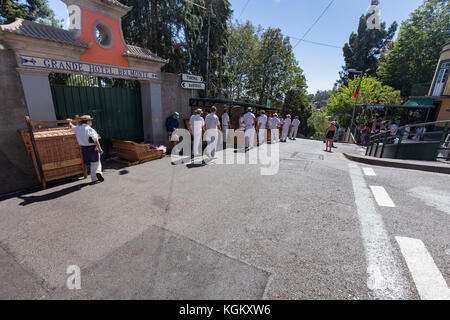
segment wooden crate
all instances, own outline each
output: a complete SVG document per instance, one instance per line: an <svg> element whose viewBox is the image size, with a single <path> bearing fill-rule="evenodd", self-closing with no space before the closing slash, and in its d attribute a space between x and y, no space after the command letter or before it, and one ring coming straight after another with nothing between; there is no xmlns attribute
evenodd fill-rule
<svg viewBox="0 0 450 320"><path fill-rule="evenodd" d="M73 130L68 127L60 127L41 129L33 129L32 126L38 124L65 123L64 121L53 121L31 122L28 117L26 118L28 129L20 131L21 136L29 155L32 159L37 177L45 190L47 182L81 174L86 178L87 174L81 150Z"/></svg>
<svg viewBox="0 0 450 320"><path fill-rule="evenodd" d="M128 141L116 140L112 140L113 147L116 151L119 158L132 162L136 162L140 163L149 161L164 158L163 150L159 150L151 149L150 145L146 144L139 144L134 142Z"/></svg>

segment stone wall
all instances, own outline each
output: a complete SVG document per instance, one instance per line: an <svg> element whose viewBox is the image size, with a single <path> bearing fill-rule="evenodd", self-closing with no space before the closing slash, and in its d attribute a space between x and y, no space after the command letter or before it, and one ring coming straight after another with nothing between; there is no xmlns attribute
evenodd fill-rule
<svg viewBox="0 0 450 320"><path fill-rule="evenodd" d="M168 138L165 126L165 122L166 118L175 112L180 112L180 128L185 128L184 120L189 120L191 115L191 109L189 105L189 101L191 97L198 97L198 91L192 90L183 89L180 84L181 82L181 77L179 74L165 73L161 73L162 87L162 96L163 118L163 125L166 145L167 144Z"/></svg>
<svg viewBox="0 0 450 320"><path fill-rule="evenodd" d="M0 98L1 96L0 108L0 194L4 194L30 187L38 184L34 171L33 164L27 154L18 130L26 128L25 117L28 113L19 73L16 70L17 65L14 53L5 43L0 43L6 48L0 51Z"/></svg>

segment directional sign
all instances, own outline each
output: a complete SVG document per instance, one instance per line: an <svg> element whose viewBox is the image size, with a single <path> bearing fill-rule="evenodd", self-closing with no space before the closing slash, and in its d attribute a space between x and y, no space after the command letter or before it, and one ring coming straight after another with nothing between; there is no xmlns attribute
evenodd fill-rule
<svg viewBox="0 0 450 320"><path fill-rule="evenodd" d="M186 89L199 90L205 90L205 85L204 83L190 82L182 82L181 84L182 88Z"/></svg>
<svg viewBox="0 0 450 320"><path fill-rule="evenodd" d="M203 77L199 76L186 74L182 74L182 81L195 82L203 82Z"/></svg>

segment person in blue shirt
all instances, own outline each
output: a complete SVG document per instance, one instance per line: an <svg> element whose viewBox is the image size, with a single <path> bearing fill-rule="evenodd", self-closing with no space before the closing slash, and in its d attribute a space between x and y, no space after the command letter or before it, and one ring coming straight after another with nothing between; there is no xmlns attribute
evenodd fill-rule
<svg viewBox="0 0 450 320"><path fill-rule="evenodd" d="M175 136L173 136L175 131L179 128L179 123L178 119L180 118L180 114L177 111L166 119L166 127L169 138L169 141L175 142L174 143L175 146L178 142L178 138L177 140Z"/></svg>

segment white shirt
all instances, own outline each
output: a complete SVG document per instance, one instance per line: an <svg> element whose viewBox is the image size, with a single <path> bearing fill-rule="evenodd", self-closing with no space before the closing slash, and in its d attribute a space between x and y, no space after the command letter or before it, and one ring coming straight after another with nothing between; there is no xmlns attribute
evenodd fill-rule
<svg viewBox="0 0 450 320"><path fill-rule="evenodd" d="M266 129L266 125L268 120L267 116L265 114L261 115L258 119L258 124L262 124L261 125L260 129Z"/></svg>
<svg viewBox="0 0 450 320"><path fill-rule="evenodd" d="M226 127L228 128L229 126L230 118L228 114L229 113L224 113L222 116L222 127Z"/></svg>
<svg viewBox="0 0 450 320"><path fill-rule="evenodd" d="M294 128L298 128L298 127L300 124L301 123L299 119L294 119L292 122L292 124Z"/></svg>
<svg viewBox="0 0 450 320"><path fill-rule="evenodd" d="M280 124L280 119L276 117L273 117L272 120L272 129L276 129L279 128Z"/></svg>
<svg viewBox="0 0 450 320"><path fill-rule="evenodd" d="M396 131L398 128L399 127L395 124L392 124L389 128L392 136L393 135L394 135Z"/></svg>
<svg viewBox="0 0 450 320"><path fill-rule="evenodd" d="M283 130L288 130L291 124L291 119L287 118L283 121L284 127L283 125Z"/></svg>
<svg viewBox="0 0 450 320"><path fill-rule="evenodd" d="M93 128L86 124L82 124L81 126L73 126L72 129L75 132L78 143L82 146L90 146L95 145L95 143L89 142L89 138L93 138L91 139L96 142L101 138L98 134Z"/></svg>
<svg viewBox="0 0 450 320"><path fill-rule="evenodd" d="M215 129L215 131L220 124L219 119L216 114L212 113L210 113L205 119L206 130L213 129Z"/></svg>
<svg viewBox="0 0 450 320"><path fill-rule="evenodd" d="M192 115L189 122L191 127L192 133L194 135L201 135L202 133L202 127L204 126L205 122L203 118L200 115L196 114L197 115Z"/></svg>
<svg viewBox="0 0 450 320"><path fill-rule="evenodd" d="M245 129L250 129L254 128L254 124L255 116L253 113L249 112L248 112L244 115Z"/></svg>

